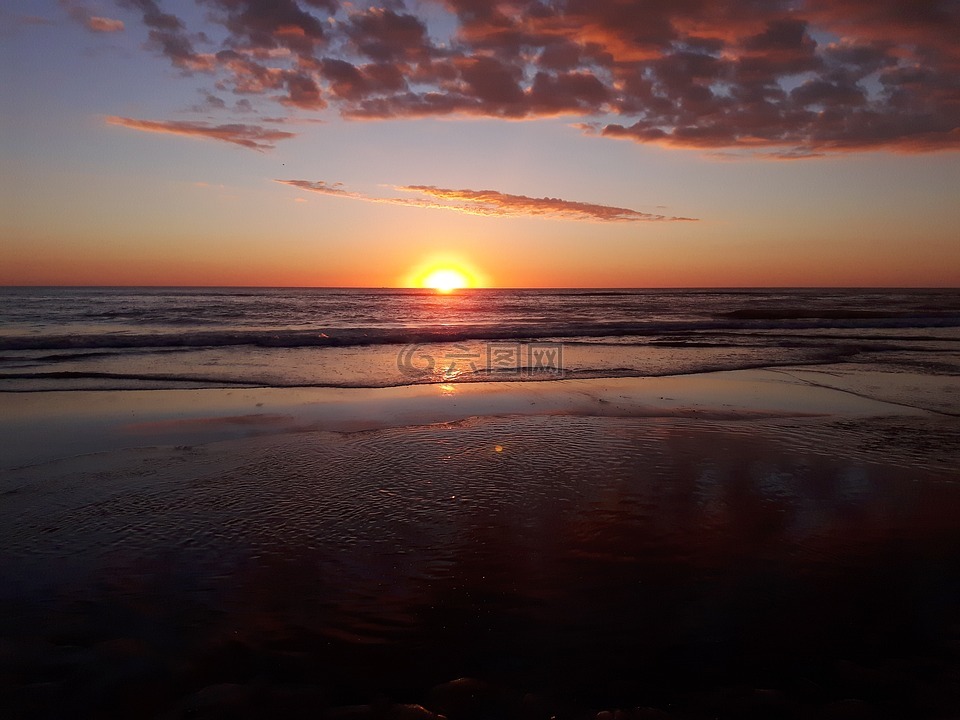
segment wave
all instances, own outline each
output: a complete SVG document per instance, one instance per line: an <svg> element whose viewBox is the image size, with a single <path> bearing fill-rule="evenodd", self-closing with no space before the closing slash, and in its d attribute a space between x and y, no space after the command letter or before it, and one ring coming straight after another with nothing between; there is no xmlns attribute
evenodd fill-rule
<svg viewBox="0 0 960 720"><path fill-rule="evenodd" d="M960 317L923 316L867 317L848 313L842 317L781 317L774 311L748 311L757 316L750 318L728 315L721 319L702 321L664 321L593 323L580 325L566 323L504 326L500 325L468 325L403 328L368 327L309 329L196 331L183 333L91 333L82 334L0 337L0 351L63 351L156 348L180 349L243 346L274 348L338 347L462 342L471 340L488 341L516 341L547 338L556 339L619 337L651 337L671 333L699 333L762 330L806 330L840 328L847 330L880 330L922 328L960 328Z"/></svg>
<svg viewBox="0 0 960 720"><path fill-rule="evenodd" d="M194 383L212 386L220 386L227 385L232 386L257 387L265 385L252 380L228 378L196 376L188 374L131 373L98 372L94 371L49 371L47 372L24 372L4 373L0 374L0 380L115 380L168 383Z"/></svg>
<svg viewBox="0 0 960 720"><path fill-rule="evenodd" d="M162 373L75 371L39 371L0 374L0 381L15 381L9 384L0 384L0 392L23 393L50 391L97 390L128 390L247 388L312 388L371 389L445 383L431 373L412 373L351 381L335 380L329 377L312 381L285 381L278 378L236 378L187 373ZM546 382L579 379L602 379L632 377L659 377L700 374L709 372L789 367L796 365L796 359L780 361L711 361L667 367L657 370L628 367L600 368L589 367L555 370L533 367L523 367L507 370L490 369L462 373L447 382L465 383L510 382ZM816 365L832 362L836 357L807 358L804 365Z"/></svg>
<svg viewBox="0 0 960 720"><path fill-rule="evenodd" d="M782 308L745 308L713 314L717 318L752 320L880 320L898 320L931 322L937 320L950 322L959 320L954 312L944 312L928 309L926 315L920 316L908 311L901 311L853 309L825 309L780 307Z"/></svg>

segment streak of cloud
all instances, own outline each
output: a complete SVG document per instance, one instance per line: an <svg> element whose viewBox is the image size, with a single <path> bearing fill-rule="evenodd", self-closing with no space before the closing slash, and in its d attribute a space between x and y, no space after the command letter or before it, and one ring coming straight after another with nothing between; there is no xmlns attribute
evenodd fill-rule
<svg viewBox="0 0 960 720"><path fill-rule="evenodd" d="M695 221L695 218L675 217L606 205L544 197L540 198L504 193L492 190L449 189L426 185L410 185L393 187L398 192L418 195L420 197L379 197L347 190L342 183L329 183L322 181L290 180L276 180L276 182L315 193L375 203L400 205L451 211L473 215L496 217L537 217L573 221L614 222L660 222Z"/></svg>
<svg viewBox="0 0 960 720"><path fill-rule="evenodd" d="M146 132L177 135L196 138L217 140L260 151L274 148L277 141L294 137L295 133L266 128L257 125L237 124L212 125L208 123L181 121L154 121L112 116L105 118L108 124L115 125Z"/></svg>
<svg viewBox="0 0 960 720"><path fill-rule="evenodd" d="M120 20L96 16L90 16L86 21L86 25L91 31L96 32L107 33L120 32L124 30L125 24Z"/></svg>

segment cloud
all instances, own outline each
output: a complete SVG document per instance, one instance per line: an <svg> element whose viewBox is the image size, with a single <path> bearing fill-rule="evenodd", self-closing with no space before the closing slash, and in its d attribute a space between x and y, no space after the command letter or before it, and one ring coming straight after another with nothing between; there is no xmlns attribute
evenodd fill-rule
<svg viewBox="0 0 960 720"><path fill-rule="evenodd" d="M203 8L194 27L160 9L155 0L117 0L139 12L153 48L185 74L214 74L217 90L311 112L332 106L345 118L366 120L454 115L513 119L570 116L603 137L716 152L754 153L762 157L808 157L831 153L876 150L926 152L960 148L960 8L957 0L679 0L659 3L612 0L435 0L405 4L395 0L380 8L332 0L197 0Z"/></svg>
<svg viewBox="0 0 960 720"><path fill-rule="evenodd" d="M188 31L183 21L175 15L163 12L154 0L118 0L119 5L140 11L143 24L149 29L148 35L150 47L157 49L171 61L173 65L187 73L198 71L211 71L215 65L212 55L196 52L194 45L194 39L203 39L207 36L201 32L192 36Z"/></svg>
<svg viewBox="0 0 960 720"><path fill-rule="evenodd" d="M328 183L324 181L288 180L276 180L275 182L322 194L350 197L356 199L362 199L374 201L379 201L378 199L347 191L343 187L343 183Z"/></svg>
<svg viewBox="0 0 960 720"><path fill-rule="evenodd" d="M105 33L110 33L123 31L125 27L124 23L120 20L107 18L98 16L92 16L87 19L86 24L91 31Z"/></svg>
<svg viewBox="0 0 960 720"><path fill-rule="evenodd" d="M404 186L397 189L407 192L418 192L449 204L447 208L473 214L503 216L542 216L572 220L586 220L606 222L635 221L689 221L693 218L670 217L611 206L564 200L556 198L534 198L521 195L513 195L490 190L455 190L439 188L432 186Z"/></svg>
<svg viewBox="0 0 960 720"><path fill-rule="evenodd" d="M563 220L605 222L694 221L693 218L674 217L611 206L545 197L539 198L509 194L491 190L448 189L425 185L398 186L394 188L398 192L414 194L420 197L377 197L347 190L342 183L315 182L302 180L276 180L276 182L312 192L327 195L384 204L391 204L452 211L474 215L497 217L540 217Z"/></svg>
<svg viewBox="0 0 960 720"><path fill-rule="evenodd" d="M325 33L323 20L304 9L294 0L203 0L203 4L210 7L218 15L219 21L232 34L229 41L234 47L259 50L278 48L286 48L296 53L310 56L316 46L324 44ZM320 7L333 8L332 3L307 3Z"/></svg>
<svg viewBox="0 0 960 720"><path fill-rule="evenodd" d="M190 107L191 112L202 113L215 112L227 109L227 105L224 100L204 89L200 89L200 93L203 97L203 101Z"/></svg>
<svg viewBox="0 0 960 720"><path fill-rule="evenodd" d="M218 140L261 151L275 147L275 142L293 137L295 133L276 130L254 125L236 124L213 125L206 123L182 121L154 121L111 116L106 118L107 123L141 131L177 135L197 138Z"/></svg>
<svg viewBox="0 0 960 720"><path fill-rule="evenodd" d="M60 4L70 17L73 20L84 25L88 30L98 33L109 33L120 32L124 30L125 26L124 21L93 15L89 8L76 0L60 0Z"/></svg>
<svg viewBox="0 0 960 720"><path fill-rule="evenodd" d="M360 54L379 62L386 62L402 60L417 60L426 58L433 54L425 23L413 15L395 12L389 9L371 8L371 9L351 15L345 25L347 35Z"/></svg>

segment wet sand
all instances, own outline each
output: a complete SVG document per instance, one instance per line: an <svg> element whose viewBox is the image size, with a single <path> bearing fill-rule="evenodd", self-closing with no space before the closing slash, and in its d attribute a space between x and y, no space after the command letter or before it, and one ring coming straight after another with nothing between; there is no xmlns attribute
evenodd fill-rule
<svg viewBox="0 0 960 720"><path fill-rule="evenodd" d="M592 718L606 712L628 718L954 717L960 710L960 421L942 401L954 378L925 400L912 378L886 379L881 400L870 397L876 378L844 376L833 389L799 369L668 378L323 391L265 390L7 394L0 396L4 433L19 432L3 454L0 536L0 706L16 717L305 717Z"/></svg>
<svg viewBox="0 0 960 720"><path fill-rule="evenodd" d="M258 435L308 431L351 431L455 421L477 416L530 415L561 415L733 419L800 416L867 417L896 416L947 416L960 414L960 378L899 373L850 372L825 367L746 370L666 377L421 385L386 388L294 388L0 393L0 432L10 440L0 451L0 470L86 454L143 446L194 444Z"/></svg>

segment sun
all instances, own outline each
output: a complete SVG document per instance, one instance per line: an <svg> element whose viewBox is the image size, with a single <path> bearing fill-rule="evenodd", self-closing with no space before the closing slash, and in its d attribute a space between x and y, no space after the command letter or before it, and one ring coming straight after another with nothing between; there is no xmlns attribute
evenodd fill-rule
<svg viewBox="0 0 960 720"><path fill-rule="evenodd" d="M462 289L484 288L488 286L488 276L482 272L469 260L461 255L449 253L437 253L423 259L419 264L412 268L408 275L398 281L399 287L429 289L441 294L450 294Z"/></svg>
<svg viewBox="0 0 960 720"><path fill-rule="evenodd" d="M422 287L434 289L439 292L444 293L449 293L455 290L465 288L470 286L470 282L464 273L458 270L450 268L439 268L428 273L422 281Z"/></svg>

